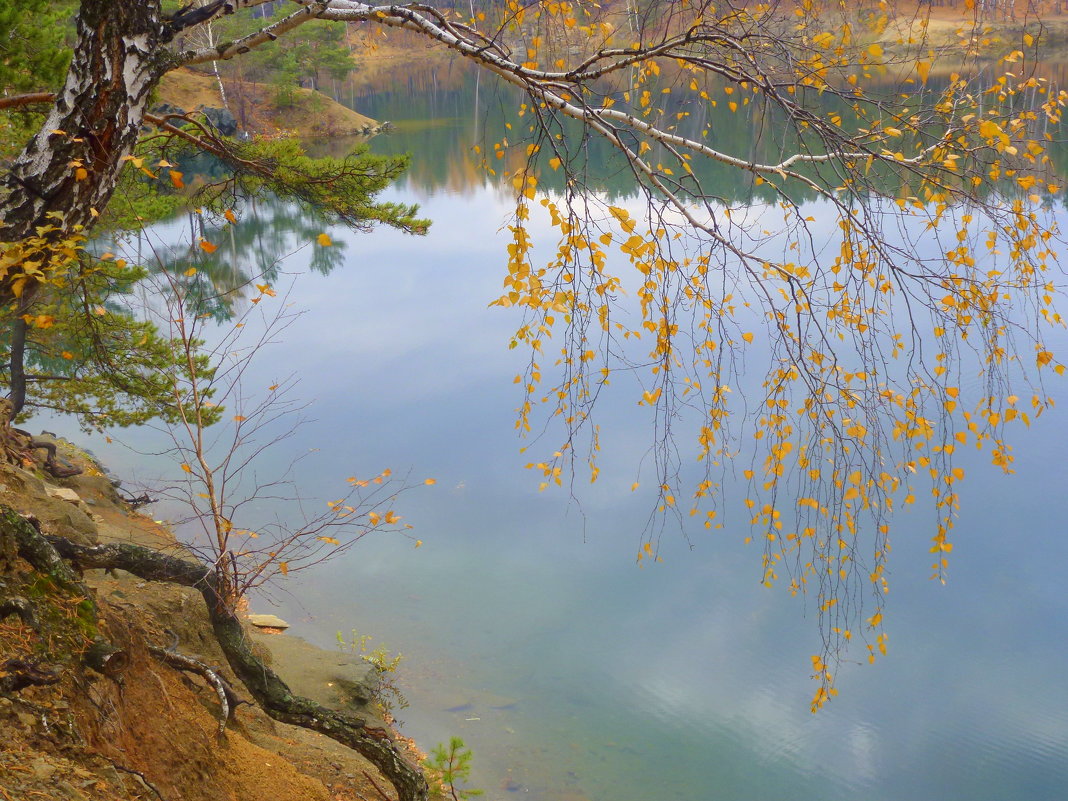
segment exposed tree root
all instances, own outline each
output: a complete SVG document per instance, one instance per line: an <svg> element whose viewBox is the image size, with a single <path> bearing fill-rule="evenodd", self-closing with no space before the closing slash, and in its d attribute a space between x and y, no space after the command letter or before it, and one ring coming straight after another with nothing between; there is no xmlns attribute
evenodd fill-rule
<svg viewBox="0 0 1068 801"><path fill-rule="evenodd" d="M191 657L179 653L171 648L164 648L157 646L149 646L150 653L162 662L176 669L195 673L203 677L214 690L219 699L220 707L220 717L218 727L218 734L219 738L225 738L227 722L232 718L237 699L235 693L216 671L202 662Z"/></svg>
<svg viewBox="0 0 1068 801"><path fill-rule="evenodd" d="M0 535L13 534L21 556L40 571L49 573L59 583L85 591L86 603L92 605L92 599L65 560L71 560L83 569L122 569L143 579L179 584L198 590L204 599L215 636L236 676L243 682L267 714L273 719L319 732L355 750L375 765L396 789L400 801L427 801L428 785L420 770L407 760L387 731L367 725L365 720L329 709L293 693L283 680L253 654L240 621L222 598L218 575L206 566L128 543L82 546L60 537L44 536L25 520L8 508L0 506ZM173 657L175 652L159 649Z"/></svg>
<svg viewBox="0 0 1068 801"><path fill-rule="evenodd" d="M165 801L165 798L158 788L147 779L144 774L139 771L128 768L103 755L100 755L106 760L117 770L132 775L147 789L154 793L157 798L161 801Z"/></svg>
<svg viewBox="0 0 1068 801"><path fill-rule="evenodd" d="M9 659L0 665L0 693L8 694L22 689L29 686L37 686L54 684L59 681L59 675L53 671L44 669L37 663L33 661L20 659Z"/></svg>
<svg viewBox="0 0 1068 801"><path fill-rule="evenodd" d="M0 398L0 450L9 463L21 466L26 461L32 462L32 451L43 448L47 453L44 468L54 478L65 478L80 474L84 471L59 456L55 443L36 439L26 431L13 427L13 421L16 413L14 403L8 398Z"/></svg>
<svg viewBox="0 0 1068 801"><path fill-rule="evenodd" d="M36 630L39 626L32 606L27 599L20 597L9 597L0 599L0 620L10 615L17 614L24 624L29 627Z"/></svg>

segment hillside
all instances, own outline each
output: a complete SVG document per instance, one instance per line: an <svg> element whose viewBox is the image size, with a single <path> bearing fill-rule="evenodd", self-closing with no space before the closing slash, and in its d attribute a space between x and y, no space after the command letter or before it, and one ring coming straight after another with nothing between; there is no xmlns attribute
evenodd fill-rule
<svg viewBox="0 0 1068 801"><path fill-rule="evenodd" d="M85 667L86 627L83 605L60 589L56 579L0 552L0 720L5 744L0 753L0 797L8 801L36 798L105 801L151 799L170 801L339 801L380 798L389 785L363 757L320 735L273 721L253 704L240 703L222 738L219 734L219 701L203 678L176 670L148 651L150 646L168 647L212 666L227 665L217 645L199 593L187 588L144 581L122 572L85 571L84 582L95 594L101 634L125 653L122 667L105 675ZM37 520L43 533L60 535L81 543L129 542L180 553L169 531L129 509L95 464L82 458L85 474L49 483L19 467L0 465L0 503ZM248 632L257 650L296 692L320 703L378 721L367 703L373 672L359 658L321 652L294 638ZM224 668L219 669L243 699L252 697ZM26 678L41 680L40 686L17 686ZM67 450L67 459L79 461L77 454Z"/></svg>
<svg viewBox="0 0 1068 801"><path fill-rule="evenodd" d="M340 104L322 93L308 89L296 88L289 90L289 100L282 106L276 100L276 90L268 85L251 82L225 81L230 109L243 129L255 134L272 134L287 133L307 137L374 133L379 123ZM161 81L157 100L190 111L205 107L222 107L218 86L215 77L181 68L166 74Z"/></svg>

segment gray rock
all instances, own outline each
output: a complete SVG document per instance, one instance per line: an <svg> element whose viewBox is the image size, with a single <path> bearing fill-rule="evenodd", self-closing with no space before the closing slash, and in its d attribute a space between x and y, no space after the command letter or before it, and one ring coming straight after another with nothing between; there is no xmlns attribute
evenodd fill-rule
<svg viewBox="0 0 1068 801"><path fill-rule="evenodd" d="M178 106L165 102L161 102L152 107L149 111L158 116L164 116L170 114L184 115L186 111Z"/></svg>
<svg viewBox="0 0 1068 801"><path fill-rule="evenodd" d="M238 130L238 124L233 114L228 110L224 108L204 107L201 111L210 125L216 129L222 136L234 136Z"/></svg>
<svg viewBox="0 0 1068 801"><path fill-rule="evenodd" d="M248 614L247 619L252 625L262 628L272 628L285 629L291 627L288 623L282 619L274 615L268 614Z"/></svg>
<svg viewBox="0 0 1068 801"><path fill-rule="evenodd" d="M81 497L72 489L65 487L59 487L49 486L46 488L49 495L54 498L64 500L74 504L78 504L82 501Z"/></svg>

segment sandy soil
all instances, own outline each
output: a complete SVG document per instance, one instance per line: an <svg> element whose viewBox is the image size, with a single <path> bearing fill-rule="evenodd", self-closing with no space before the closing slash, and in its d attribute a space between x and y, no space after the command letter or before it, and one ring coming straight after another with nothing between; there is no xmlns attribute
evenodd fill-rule
<svg viewBox="0 0 1068 801"><path fill-rule="evenodd" d="M56 625L41 625L35 630L13 615L0 619L0 666L10 659L33 660L58 674L59 682L0 696L0 800L31 801L164 799L170 801L356 801L393 797L391 788L362 757L321 735L272 721L254 705L241 704L223 739L217 737L217 700L205 683L162 665L147 652L147 644L169 645L177 634L179 650L229 672L215 642L199 594L186 588L143 581L120 571L115 576L87 570L85 581L95 591L104 635L130 655L129 666L114 680L84 669L68 639L74 599L47 596L56 611ZM86 462L87 474L56 482L78 493L77 503L51 496L57 487L19 468L0 464L0 502L39 519L44 530L87 542L126 541L180 552L169 532L146 517L129 511L101 472ZM249 632L268 659L294 689L333 706L367 714L365 692L354 689L355 678L367 669L357 658L317 650L297 638L280 635L277 639ZM0 577L0 590L44 586L24 563L19 570ZM239 696L251 696L235 681Z"/></svg>

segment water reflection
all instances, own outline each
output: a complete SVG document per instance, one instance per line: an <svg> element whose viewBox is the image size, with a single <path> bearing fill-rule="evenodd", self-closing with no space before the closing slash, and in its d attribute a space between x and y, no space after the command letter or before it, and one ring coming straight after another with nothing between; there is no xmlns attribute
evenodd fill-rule
<svg viewBox="0 0 1068 801"><path fill-rule="evenodd" d="M488 190L430 197L425 210L437 222L424 242L384 230L368 238L330 231L350 244L344 269L299 282L292 300L314 310L275 351L262 379L277 365L300 365L304 394L318 401L303 442L324 451L305 465L302 479L310 495L339 476L391 467L437 477L437 487L407 498L403 511L426 544L416 552L407 540L372 540L305 581L295 578L274 598L306 635L329 648L335 631L358 628L406 655L403 680L413 706L402 714L408 732L427 745L460 733L476 751L476 783L498 799L516 792L546 800L746 799L1061 798L1068 781L1067 605L1050 565L1068 558L1068 546L1060 536L1065 475L1053 415L1019 439L1017 476L993 476L983 455L965 456L964 508L949 588L927 580L929 510L908 512L898 520L890 601L891 655L875 665L842 670L842 696L817 717L808 713L808 656L817 649L811 619L782 593L759 588L758 553L741 544L741 528L663 540L663 564L638 571L631 559L646 501L630 493L627 471L645 449L644 423L630 405L603 407L608 462L617 466L580 497L585 518L560 495L539 494L519 455L512 425L518 355L505 347L515 319L485 304L499 289L501 240L495 232L510 205ZM471 236L471 220L481 221L481 235Z"/></svg>
<svg viewBox="0 0 1068 801"><path fill-rule="evenodd" d="M384 154L411 153L418 156L400 185L421 194L474 191L486 186L509 186L505 179L527 162L524 135L530 120L518 110L527 98L458 58L441 61L403 63L403 68L350 76L336 99L375 119L392 121L396 131L370 140L373 151ZM660 80L676 90L658 97L662 127L693 139L706 141L720 151L750 162L777 163L786 155L799 152L822 152L821 144L813 139L802 141L777 107L746 97L736 114L726 111L732 96L723 93L726 84L713 80L701 88L720 105L715 110L684 86L693 79L688 72L670 77L666 72ZM612 145L569 119L559 129L561 146L574 157L573 171L584 186L613 202L637 194L636 177ZM754 176L717 161L703 160L690 166L706 193L729 204L774 203L780 199L770 184L756 185ZM931 102L951 83L949 72L933 74L925 84L888 72L868 87L870 95L900 102L902 82L907 80L910 100L918 106ZM851 133L872 127L871 118L859 119L848 104L833 96L811 91L804 103L824 116L839 115L844 130ZM918 194L918 187L903 185L900 172L876 165L867 178L883 194L902 197ZM1064 86L1068 61L1018 64L1017 76L1036 76L1054 87ZM1059 170L1068 164L1068 143L1043 119L1038 120L1033 135L1042 140L1049 134L1048 152ZM540 186L552 192L564 192L567 175L547 165L553 152L545 142L537 158ZM796 168L826 186L838 186L842 178L832 166L809 165ZM814 189L792 181L785 185L791 198L799 202L815 199ZM990 69L971 78L973 91L982 95L999 74ZM608 93L622 109L629 87L622 72ZM1047 89L1033 88L1012 101L1037 107ZM646 158L652 163L672 161L664 146L654 143ZM1010 177L997 183L999 193L1021 195L1021 188ZM504 142L522 144L496 152L493 145ZM347 144L336 140L329 146L335 155ZM1064 194L1050 202L1065 203Z"/></svg>
<svg viewBox="0 0 1068 801"><path fill-rule="evenodd" d="M522 368L523 355L506 349L516 318L485 304L499 293L504 244L498 231L511 206L473 163L452 157L480 126L497 124L464 111L468 81L448 74L439 96L423 99L439 113L452 102L456 123L412 130L413 174L395 195L409 201L413 188L428 196L424 211L435 223L425 241L384 230L367 237L330 229L345 265L299 281L290 300L309 310L249 379L267 385L280 367L300 367L303 395L317 401L301 447L323 449L302 465L301 481L309 498L344 476L394 468L437 477L437 487L406 497L403 512L426 544L416 551L407 540L373 539L306 578L295 576L271 596L302 633L325 647L354 627L404 654L405 731L427 745L461 734L475 750L475 783L497 799L517 794L546 801L625 801L717 799L1026 799L1060 801L1068 790L1068 606L1056 566L1068 560L1063 532L1065 471L1056 410L1018 438L1016 476L992 475L985 454L964 454L963 508L949 588L927 580L930 510L920 508L898 517L890 601L890 656L872 666L848 665L840 672L841 697L816 717L809 714L809 656L820 647L802 605L759 586L759 552L742 544L741 527L664 538L661 564L638 570L632 561L648 499L628 490L646 446L648 421L628 401L602 405L607 467L599 484L579 492L581 510L562 494L538 493L515 439L512 410L520 400L510 379ZM243 276L265 270L315 224L284 205L261 204L248 232L238 226L231 254ZM414 96L390 91L362 110L385 119ZM114 451L105 458L126 474L144 461ZM284 264L286 270L314 265L310 248ZM724 493L738 499L742 490L728 480Z"/></svg>

